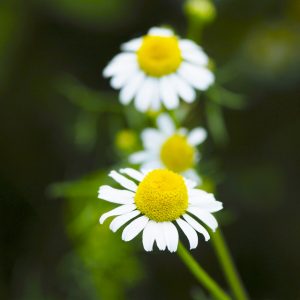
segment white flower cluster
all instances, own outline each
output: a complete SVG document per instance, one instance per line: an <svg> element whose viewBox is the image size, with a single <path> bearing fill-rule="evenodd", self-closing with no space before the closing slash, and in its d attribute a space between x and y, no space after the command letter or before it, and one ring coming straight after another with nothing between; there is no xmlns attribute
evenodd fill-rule
<svg viewBox="0 0 300 300"><path fill-rule="evenodd" d="M206 226L212 230L216 230L218 224L212 213L222 209L222 203L215 200L213 195L196 187L201 183L201 179L195 170L195 166L201 157L196 147L205 141L207 134L204 128L198 127L190 131L184 128L178 128L169 114L165 112L159 115L156 120L157 128L147 128L142 131L141 136L144 149L129 156L129 162L140 166L140 170L129 168L122 169L118 172L113 171L109 174L122 188L118 189L105 185L99 188L99 198L119 205L118 207L104 214L100 218L101 225L108 217L115 217L109 226L113 233L126 224L122 234L122 240L127 241L131 240L142 232L142 240L145 251L152 251L155 242L159 250L167 249L171 252L176 252L179 239L178 229L181 229L186 236L192 249L198 245L198 237L197 232L202 234L206 240L210 239ZM128 105L132 100L138 111L143 112L147 111L172 110L179 107L181 99L189 104L196 100L196 90L205 91L214 81L214 76L208 67L209 59L200 46L190 40L178 38L171 29L153 27L146 35L132 40L122 45L122 53L116 55L103 71L104 77L111 77L111 86L116 89L120 89L120 102L124 105Z"/></svg>

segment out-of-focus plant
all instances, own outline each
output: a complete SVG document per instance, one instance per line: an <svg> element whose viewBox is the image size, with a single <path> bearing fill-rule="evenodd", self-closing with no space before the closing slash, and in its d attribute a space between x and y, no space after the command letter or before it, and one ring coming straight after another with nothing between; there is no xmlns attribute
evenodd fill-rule
<svg viewBox="0 0 300 300"><path fill-rule="evenodd" d="M299 22L300 20L300 4L298 0L290 0L292 1L288 1L286 9L286 13L289 18L294 21Z"/></svg>
<svg viewBox="0 0 300 300"><path fill-rule="evenodd" d="M146 251L152 251L155 240L159 250L177 251L182 260L199 281L203 284L216 299L228 300L232 298L203 269L200 265L179 241L179 236L174 223L178 224L188 238L191 250L198 245L197 230L208 240L211 234L214 247L233 295L239 300L246 300L247 296L238 275L226 243L220 230L213 234L219 224L211 213L222 210L222 203L215 200L213 194L197 188L199 176L194 169L194 159L190 159L196 152L192 146L196 146L206 138L205 129L197 128L189 133L183 128L177 130L170 117L159 117L157 111L171 111L178 128L192 109L192 104L199 96L196 91L206 91L205 102L207 123L216 143L225 144L227 140L226 129L222 114L222 106L241 109L246 105L242 96L226 90L214 77L215 64L196 43L200 41L203 28L214 19L216 12L213 2L206 0L188 0L184 6L189 22L189 40L179 38L170 27L152 27L146 35L132 40L122 45L122 52L114 57L102 73L106 77L111 77L111 86L116 89L120 89L120 102L127 107L132 100L137 110L146 114L137 117L129 106L124 112L126 127L132 130L143 129L149 120L153 123L156 119L160 132L150 128L142 132L144 145L151 150L160 145L158 141L162 139L162 150L155 151L159 154L155 162L147 160L143 166L153 170L149 173L128 168L121 169L119 173L112 171L108 174L124 188L120 190L104 184L103 172L100 177L96 176L99 188L99 198L120 205L116 208L102 215L100 219L101 225L108 217L116 216L109 227L114 232L129 221L122 234L122 240L129 241L143 231L143 246ZM109 249L114 246L108 235L88 224L95 218L95 207L85 202L76 207L73 200L70 206L75 214L75 219L68 221L67 229L72 239L83 239L76 248L91 273L95 274L94 263L98 262L106 274L121 262L118 260L120 245L112 259L106 251L97 251L97 256L93 257L90 253L95 253L98 248ZM83 108L85 115L80 117L78 136L87 144L95 139L97 132L95 127L97 115L112 111L110 101L105 106L97 102L98 92L93 92L73 82L63 82L61 91L69 100ZM117 148L124 152L133 152L136 145L136 138L129 130L118 132L115 139ZM182 173L182 162L185 150L189 159L185 169L194 174L193 178L185 179L178 172ZM53 187L54 195L68 197L68 187L64 184ZM87 188L80 182L74 186L79 189L76 198ZM170 138L173 143L166 154L162 152ZM111 287L100 274L96 273L101 280L100 287L104 285ZM156 162L161 159L169 170L165 170ZM93 237L95 233L101 234L101 243ZM113 295L105 294L110 297L120 296L115 287ZM182 99L187 104L180 115ZM206 180L206 189L214 189L213 184L209 185ZM145 156L145 151L135 153L136 156ZM87 186L93 190L94 179ZM165 196L164 192L170 189L172 193ZM198 218L203 225L190 216ZM134 125L134 120L138 120L138 126ZM121 271L117 275L123 279ZM113 282L119 280L113 276ZM173 164L168 164L171 157ZM174 156L174 151L180 155Z"/></svg>
<svg viewBox="0 0 300 300"><path fill-rule="evenodd" d="M115 140L115 145L118 150L122 153L131 153L135 150L137 149L138 143L138 138L136 132L132 130L126 129L122 130L120 130L117 134Z"/></svg>
<svg viewBox="0 0 300 300"><path fill-rule="evenodd" d="M159 250L163 251L167 249L171 252L177 252L187 267L215 298L220 300L230 299L229 295L209 276L179 241L179 236L175 221L189 239L190 249L196 248L198 243L197 231L205 236L205 241L209 239L208 227L213 239L213 244L228 283L235 298L239 300L244 300L248 298L237 272L228 248L220 230L215 233L218 224L212 213L222 209L222 203L215 200L214 196L196 188L199 177L192 168L192 177L188 166L194 167L192 158L194 151L193 147L207 135L202 128L193 129L189 135L185 128L177 129L170 117L165 114L157 117L157 126L159 130L152 128L145 129L141 134L145 150L136 153L130 157L131 162L141 164L142 168L138 170L127 168L109 172L109 176L122 186L123 190L104 185L99 188L99 198L120 205L114 209L103 214L100 219L101 225L108 217L115 216L109 227L114 232L127 223L122 234L123 241L130 241L142 232L144 249L151 252L155 241ZM113 58L104 70L103 75L111 78L111 86L116 89L120 89L119 99L122 104L128 106L132 100L137 110L144 113L150 110L169 110L179 109L181 99L190 104L196 100L195 90L206 91L216 80L209 67L209 58L194 41L178 38L170 28L154 27L148 31L147 35L134 39L122 45L122 52ZM213 124L222 119L218 102L211 102L209 114L214 116ZM213 99L217 99L223 93L219 90L213 94ZM223 130L224 124L219 122L217 130ZM199 219L205 227L193 219L190 215ZM186 174L187 178L181 177ZM200 24L198 30L202 29Z"/></svg>
<svg viewBox="0 0 300 300"><path fill-rule="evenodd" d="M99 92L85 86L77 80L69 76L60 76L55 83L55 88L59 94L60 94L72 104L79 109L73 126L73 141L82 151L89 152L94 149L99 135L99 122L102 116L108 113L120 116L121 114L121 110L114 100L113 94L109 92ZM120 128L122 128L122 124L120 124Z"/></svg>
<svg viewBox="0 0 300 300"><path fill-rule="evenodd" d="M293 78L297 76L300 64L299 54L300 48L299 24L284 21L281 22L265 23L254 28L247 38L244 46L242 59L247 62L245 66L250 64L254 67L244 70L256 80L263 82L278 82L280 86L293 82Z"/></svg>
<svg viewBox="0 0 300 300"><path fill-rule="evenodd" d="M188 32L189 37L193 39L196 38L198 42L201 37L200 34L201 34L201 30L200 29L210 23L215 19L216 15L216 9L214 3L210 0L189 0L184 2L184 10L188 18L189 25Z"/></svg>
<svg viewBox="0 0 300 300"><path fill-rule="evenodd" d="M23 39L22 34L25 29L21 26L24 15L20 12L21 8L13 2L5 1L0 3L0 28L1 26L0 35L0 90L2 87L9 78L11 67L14 62L13 58L18 49L18 45Z"/></svg>
<svg viewBox="0 0 300 300"><path fill-rule="evenodd" d="M70 255L74 255L78 256L83 266L91 276L91 281L89 284L97 293L102 299L125 299L125 295L129 288L134 286L142 278L142 267L135 255L135 251L132 245L123 243L119 238L111 234L106 226L98 226L99 212L109 209L109 204L99 206L94 194L98 188L99 182L106 183L105 173L102 171L75 182L68 182L52 185L49 191L53 197L64 197L67 201L65 211L65 217L67 233L74 247L74 252L67 255L65 259L70 263Z"/></svg>
<svg viewBox="0 0 300 300"><path fill-rule="evenodd" d="M41 9L47 9L47 13L51 12L52 14L76 24L81 25L87 25L92 26L98 29L104 27L121 26L121 23L117 21L121 19L124 21L130 21L129 16L133 13L134 5L134 0L112 0L108 1L102 0L76 0L72 1L68 0L33 0Z"/></svg>

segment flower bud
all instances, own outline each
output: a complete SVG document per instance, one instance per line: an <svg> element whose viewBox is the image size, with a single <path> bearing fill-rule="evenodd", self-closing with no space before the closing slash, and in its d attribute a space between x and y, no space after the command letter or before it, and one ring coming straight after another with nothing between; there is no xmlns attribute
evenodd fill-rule
<svg viewBox="0 0 300 300"><path fill-rule="evenodd" d="M123 152L130 152L134 150L137 146L137 136L135 132L131 130L127 129L126 129L118 132L115 139L115 144L118 150L122 151Z"/></svg>
<svg viewBox="0 0 300 300"><path fill-rule="evenodd" d="M185 10L188 15L196 21L203 23L208 23L214 20L214 19L216 15L216 10L214 4L209 0L187 0L185 4Z"/></svg>

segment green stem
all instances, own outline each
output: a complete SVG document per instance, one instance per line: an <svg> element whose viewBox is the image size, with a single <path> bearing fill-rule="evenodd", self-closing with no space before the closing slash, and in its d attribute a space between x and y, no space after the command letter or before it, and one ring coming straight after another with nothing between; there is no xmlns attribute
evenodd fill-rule
<svg viewBox="0 0 300 300"><path fill-rule="evenodd" d="M223 146L227 143L228 139L228 135L227 130L226 128L223 114L222 109L219 104L215 103L211 101L206 101L205 105L207 122L210 132L216 144L220 145L218 146Z"/></svg>
<svg viewBox="0 0 300 300"><path fill-rule="evenodd" d="M200 43L202 36L203 28L203 24L198 20L196 20L190 17L188 20L188 32L187 37L192 40L198 43Z"/></svg>
<svg viewBox="0 0 300 300"><path fill-rule="evenodd" d="M241 281L237 271L235 267L227 245L219 228L216 232L211 234L211 238L217 255L220 263L222 267L227 281L231 288L233 294L237 300L245 300L249 299Z"/></svg>
<svg viewBox="0 0 300 300"><path fill-rule="evenodd" d="M196 261L181 243L179 241L178 249L178 253L182 260L193 274L203 286L205 286L215 298L217 300L231 300L231 299L219 286L204 270Z"/></svg>

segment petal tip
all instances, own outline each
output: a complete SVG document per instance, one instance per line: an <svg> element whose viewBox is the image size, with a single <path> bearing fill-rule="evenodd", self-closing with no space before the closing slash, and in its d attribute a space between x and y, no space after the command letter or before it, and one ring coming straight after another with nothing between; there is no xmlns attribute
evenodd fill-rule
<svg viewBox="0 0 300 300"><path fill-rule="evenodd" d="M109 228L110 228L111 231L115 233L116 231L116 229L114 225L110 224Z"/></svg>
<svg viewBox="0 0 300 300"><path fill-rule="evenodd" d="M108 78L109 76L108 71L107 73L107 68L108 67L104 68L102 72L102 76L105 78Z"/></svg>

